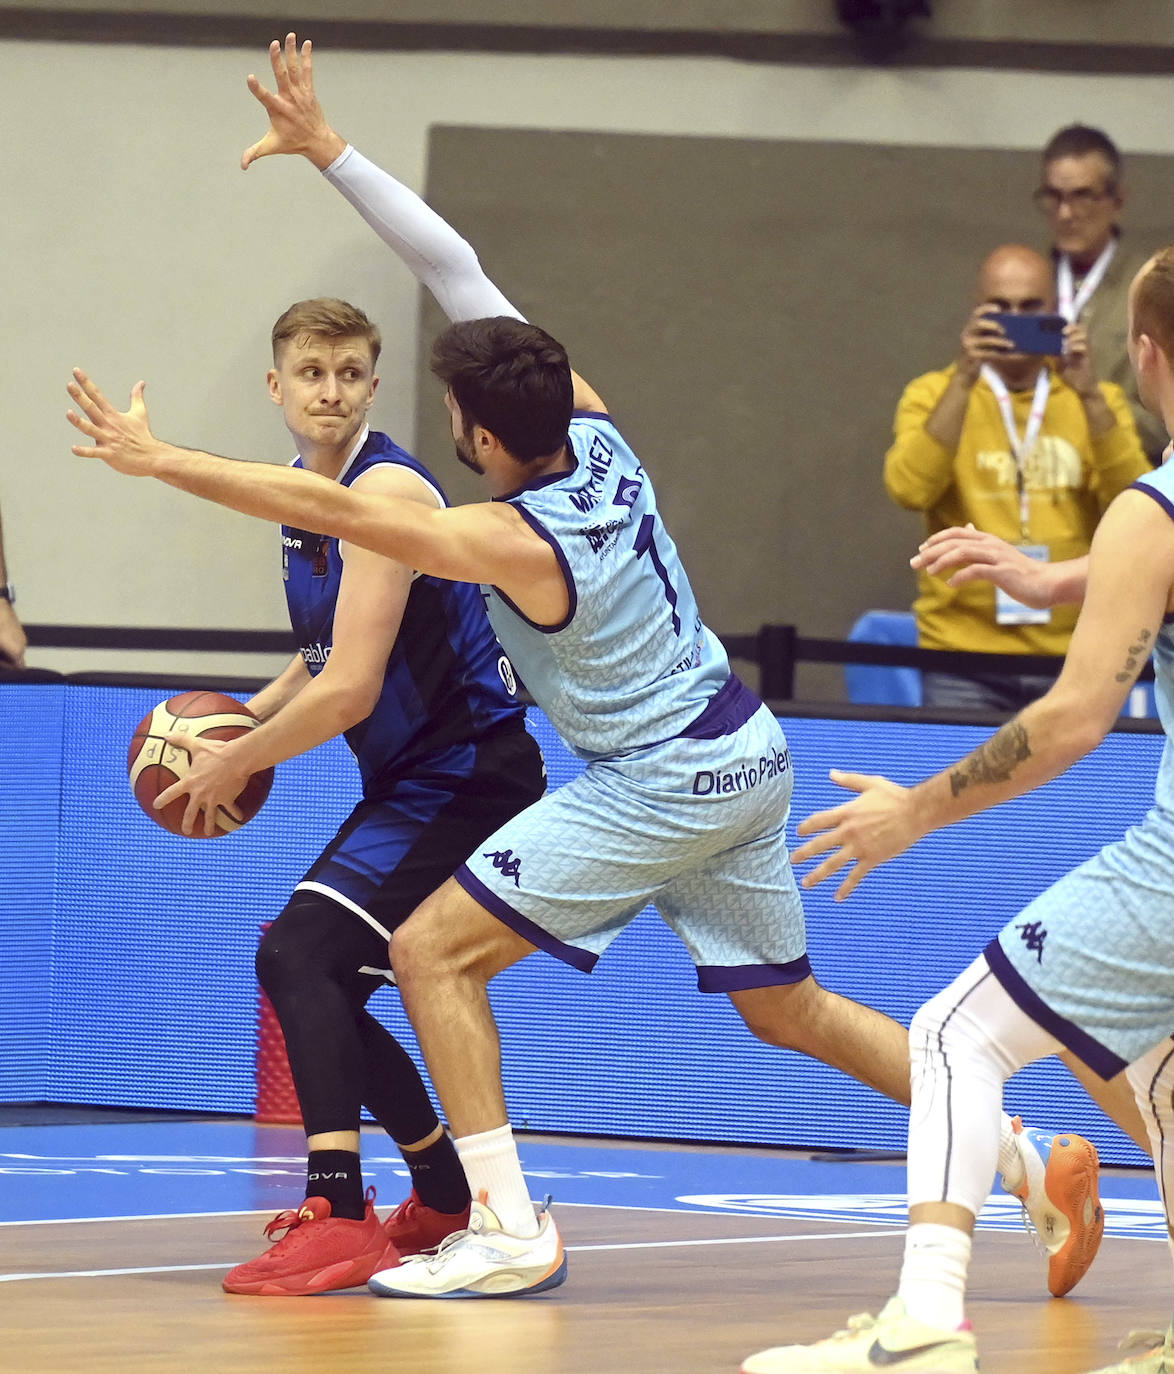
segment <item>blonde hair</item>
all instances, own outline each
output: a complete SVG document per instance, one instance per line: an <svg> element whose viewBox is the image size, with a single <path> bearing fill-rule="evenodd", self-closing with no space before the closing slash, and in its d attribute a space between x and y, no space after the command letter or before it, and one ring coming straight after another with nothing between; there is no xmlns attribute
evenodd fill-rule
<svg viewBox="0 0 1174 1374"><path fill-rule="evenodd" d="M308 336L335 339L355 337L365 339L371 351L372 366L376 363L380 354L382 341L379 329L360 309L338 298L315 298L294 303L279 318L273 326L271 337L274 362L276 363L281 346L290 341Z"/></svg>
<svg viewBox="0 0 1174 1374"><path fill-rule="evenodd" d="M1138 278L1134 287L1132 302L1132 332L1135 340L1144 334L1152 338L1171 364L1174 365L1174 244L1161 250L1152 257Z"/></svg>

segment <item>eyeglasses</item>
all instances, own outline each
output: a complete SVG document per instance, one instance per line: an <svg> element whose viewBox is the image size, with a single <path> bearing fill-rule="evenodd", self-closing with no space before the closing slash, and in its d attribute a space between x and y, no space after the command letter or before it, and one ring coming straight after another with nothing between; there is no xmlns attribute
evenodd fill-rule
<svg viewBox="0 0 1174 1374"><path fill-rule="evenodd" d="M1088 213L1098 204L1107 199L1112 199L1116 193L1110 188L1098 190L1093 188L1079 187L1069 191L1065 191L1045 185L1038 188L1033 195L1033 199L1038 209L1047 214L1054 214L1065 204L1076 214Z"/></svg>

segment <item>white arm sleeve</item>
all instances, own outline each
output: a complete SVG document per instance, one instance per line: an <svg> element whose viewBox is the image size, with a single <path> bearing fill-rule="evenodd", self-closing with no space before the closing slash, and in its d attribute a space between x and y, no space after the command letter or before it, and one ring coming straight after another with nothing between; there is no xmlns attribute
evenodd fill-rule
<svg viewBox="0 0 1174 1374"><path fill-rule="evenodd" d="M502 315L525 319L485 274L472 247L422 199L349 145L323 173L429 290L451 322Z"/></svg>

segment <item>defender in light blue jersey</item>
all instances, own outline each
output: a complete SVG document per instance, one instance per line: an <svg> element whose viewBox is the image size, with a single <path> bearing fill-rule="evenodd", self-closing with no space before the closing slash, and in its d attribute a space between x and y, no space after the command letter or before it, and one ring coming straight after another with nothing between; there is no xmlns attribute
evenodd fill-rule
<svg viewBox="0 0 1174 1374"><path fill-rule="evenodd" d="M433 372L444 382L456 455L485 481L488 502L443 510L387 493L315 481L307 473L233 462L164 445L151 434L140 390L124 416L79 372L70 389L85 415L72 420L95 444L77 451L261 517L330 534L434 577L485 584L494 627L534 698L588 765L582 776L507 822L474 848L462 868L393 932L391 953L398 981L452 1128L474 1199L468 1229L427 1255L375 1274L372 1289L386 1296L473 1297L542 1292L563 1282L567 1263L550 1213L535 1215L507 1121L498 1040L486 989L494 975L540 948L584 971L650 901L691 951L702 991L727 994L755 1036L820 1058L900 1101L908 1100L908 1038L897 1022L823 989L810 974L800 900L784 843L792 777L790 755L777 719L731 671L721 646L704 624L675 548L659 516L651 481L593 388L572 372L562 344L524 320L482 271L472 248L413 193L357 153L328 126L313 91L308 50L292 36L270 48L276 92L250 78L250 88L269 113L270 130L242 159L295 152L311 159L428 287L454 324L433 346ZM1007 1120L1008 1150L1020 1158Z"/></svg>
<svg viewBox="0 0 1174 1374"><path fill-rule="evenodd" d="M503 593L490 589L489 614L496 632L526 664L523 679L564 740L583 759L615 757L687 731L731 676L728 660L720 641L703 623L675 545L661 521L651 480L607 414L577 411L570 420L567 441L574 465L562 476L540 478L503 497L551 545L572 591L565 625L537 626Z"/></svg>
<svg viewBox="0 0 1174 1374"><path fill-rule="evenodd" d="M1174 469L1167 448L1165 466L1142 477L1111 504L1095 535L1089 557L1067 565L1026 567L1022 556L973 531L945 531L923 549L918 559L936 575L962 564L1030 604L1085 599L1061 674L1053 687L958 764L908 790L881 778L834 773L858 798L801 823L800 833L815 836L795 852L795 861L825 855L805 884L848 870L837 895L846 897L863 875L931 831L1028 791L1057 775L1098 744L1116 720L1145 662L1153 653L1160 720L1167 737L1156 780L1154 805L1141 823L1052 885L1012 920L967 971L917 1013L910 1031L913 1085L908 1165L911 1221L898 1295L856 1337L767 1350L744 1363L745 1374L785 1374L831 1368L849 1373L905 1363L928 1351L934 1367L966 1374L978 1368L975 1338L962 1319L971 1232L996 1168L997 1123L1005 1080L1020 1068L1065 1046L1105 1079L1124 1072L1146 1126L1174 1248L1174 774ZM1154 256L1135 277L1129 295L1129 352L1143 402L1174 435L1174 245ZM1165 1374L1174 1369L1174 1326L1143 1349L1100 1374Z"/></svg>

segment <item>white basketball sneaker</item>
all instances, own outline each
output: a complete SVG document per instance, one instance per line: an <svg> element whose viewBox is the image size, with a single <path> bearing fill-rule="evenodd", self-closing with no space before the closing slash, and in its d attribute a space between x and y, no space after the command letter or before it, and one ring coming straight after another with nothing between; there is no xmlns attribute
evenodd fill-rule
<svg viewBox="0 0 1174 1374"><path fill-rule="evenodd" d="M497 1217L482 1200L471 1206L468 1228L446 1238L434 1251L404 1258L399 1265L376 1272L369 1281L369 1290L381 1296L401 1298L477 1298L535 1294L561 1285L567 1277L567 1264L559 1233L545 1205L539 1211L539 1231L535 1237L518 1237L504 1232Z"/></svg>
<svg viewBox="0 0 1174 1374"><path fill-rule="evenodd" d="M848 1327L810 1346L775 1347L753 1355L742 1364L742 1374L870 1374L873 1370L916 1371L920 1374L976 1374L979 1368L976 1341L968 1324L953 1332L925 1325L907 1315L901 1299L893 1297L876 1318L867 1314L850 1317Z"/></svg>

